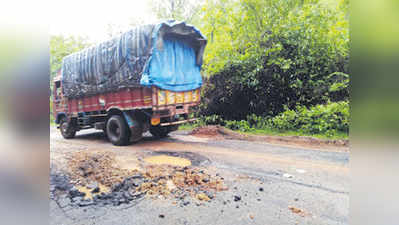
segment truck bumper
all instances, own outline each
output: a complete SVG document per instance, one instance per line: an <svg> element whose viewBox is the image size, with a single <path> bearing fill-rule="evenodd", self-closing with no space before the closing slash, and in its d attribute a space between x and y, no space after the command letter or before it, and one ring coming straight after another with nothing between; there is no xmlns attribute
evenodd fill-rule
<svg viewBox="0 0 399 225"><path fill-rule="evenodd" d="M183 120L171 122L160 123L160 126L166 126L177 125L189 122L192 122L197 120L197 118L193 118L189 119Z"/></svg>

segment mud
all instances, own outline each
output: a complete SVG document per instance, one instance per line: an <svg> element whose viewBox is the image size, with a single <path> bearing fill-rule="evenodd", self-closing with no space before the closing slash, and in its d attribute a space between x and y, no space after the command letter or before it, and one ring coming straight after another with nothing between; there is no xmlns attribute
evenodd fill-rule
<svg viewBox="0 0 399 225"><path fill-rule="evenodd" d="M191 165L191 161L183 158L170 156L164 155L156 155L158 156L153 156L145 158L144 161L147 163L155 165L164 165L179 166L184 167L189 166Z"/></svg>
<svg viewBox="0 0 399 225"><path fill-rule="evenodd" d="M207 126L203 127L199 127L192 130L191 135L199 137L218 139L232 139L248 141L265 142L276 144L289 145L306 147L311 148L332 148L337 150L337 146L342 151L349 151L349 140L326 140L317 138L302 136L280 136L258 135L244 134L219 126Z"/></svg>
<svg viewBox="0 0 399 225"><path fill-rule="evenodd" d="M221 127L219 126L207 126L203 127L198 127L193 129L191 133L192 135L200 137L218 138L223 138L226 136L221 132Z"/></svg>
<svg viewBox="0 0 399 225"><path fill-rule="evenodd" d="M151 153L151 155L157 156L160 155L165 155L169 156L182 158L190 160L192 166L198 166L200 167L207 166L211 163L210 159L202 155L193 152L189 152L181 151L183 152L167 151L156 151Z"/></svg>
<svg viewBox="0 0 399 225"><path fill-rule="evenodd" d="M88 153L83 151L79 151L71 155L68 164L68 172L70 176L73 183L80 186L86 186L95 181L107 187L112 187L112 185L116 183L120 183L132 173L136 170L122 169L116 165L115 154L113 153Z"/></svg>

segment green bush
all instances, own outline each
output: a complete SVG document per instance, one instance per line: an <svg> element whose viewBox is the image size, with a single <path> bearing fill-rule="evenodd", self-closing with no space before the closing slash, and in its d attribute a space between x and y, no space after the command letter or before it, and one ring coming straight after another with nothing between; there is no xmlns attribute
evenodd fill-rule
<svg viewBox="0 0 399 225"><path fill-rule="evenodd" d="M324 105L318 105L307 108L303 106L299 106L294 110L287 110L275 117L270 120L270 125L271 127L280 131L290 131L295 130L299 131L303 133L312 134L324 134L327 136L332 136L338 132L349 133L349 103L345 101L341 102L337 102L331 103Z"/></svg>
<svg viewBox="0 0 399 225"><path fill-rule="evenodd" d="M257 116L254 114L247 116L246 120L223 120L219 115L205 116L201 117L195 126L214 125L221 125L233 130L238 130L242 132L245 132L257 130L270 130L278 132L282 132L293 131L302 134L308 135L319 134L329 137L335 136L339 133L344 133L348 134L349 130L349 103L345 101L340 102L335 102L322 105L318 105L310 107L298 106L292 110L288 109L274 117L265 117Z"/></svg>
<svg viewBox="0 0 399 225"><path fill-rule="evenodd" d="M273 117L285 111L284 105L293 111L298 104L309 107L330 102L349 101L349 20L348 13L349 1L345 0L332 1L314 0L309 1L263 0L243 0L233 1L227 0L207 7L207 16L201 29L209 39L204 58L204 72L206 76L202 99L201 115L209 116L215 114L219 115L226 120L246 120L247 116L254 114L264 117ZM228 8L233 8L236 10L224 10Z"/></svg>
<svg viewBox="0 0 399 225"><path fill-rule="evenodd" d="M225 121L226 127L233 130L238 130L243 132L247 132L248 131L253 130L253 129L248 122L249 121L241 120L239 121Z"/></svg>

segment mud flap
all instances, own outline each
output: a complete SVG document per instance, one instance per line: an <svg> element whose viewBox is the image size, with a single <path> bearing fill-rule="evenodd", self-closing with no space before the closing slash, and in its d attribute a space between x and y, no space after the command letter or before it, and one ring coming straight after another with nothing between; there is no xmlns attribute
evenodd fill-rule
<svg viewBox="0 0 399 225"><path fill-rule="evenodd" d="M135 142L139 141L142 138L143 130L142 124L138 121L133 119L129 113L123 112L124 117L127 123L131 133L130 141Z"/></svg>

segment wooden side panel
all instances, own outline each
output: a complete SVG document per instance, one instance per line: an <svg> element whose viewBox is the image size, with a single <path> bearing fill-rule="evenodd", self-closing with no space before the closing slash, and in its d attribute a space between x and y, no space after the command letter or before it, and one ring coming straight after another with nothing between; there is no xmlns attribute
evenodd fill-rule
<svg viewBox="0 0 399 225"><path fill-rule="evenodd" d="M87 112L108 110L111 108L118 108L123 110L127 110L141 108L151 108L156 111L166 109L176 108L176 105L184 105L184 109L199 104L200 100L200 89L186 92L173 92L161 90L155 87L149 88L142 87L138 88L128 88L122 89L116 92L111 92L88 97L81 97L83 98L64 100L65 104L62 108L60 103L55 111L60 112L63 110L68 114L73 114L75 115L80 112Z"/></svg>
<svg viewBox="0 0 399 225"><path fill-rule="evenodd" d="M195 90L182 92L175 92L164 90L158 89L160 88L153 87L153 92L152 96L153 102L153 110L158 111L156 110L161 110L168 109L174 111L175 107L179 105L179 106L183 106L188 109L189 107L194 106L199 104L200 100L200 88Z"/></svg>
<svg viewBox="0 0 399 225"><path fill-rule="evenodd" d="M76 114L80 112L86 112L107 110L111 108L117 108L127 110L138 108L152 108L152 92L151 88L139 87L141 88L130 88L122 89L116 92L111 92L88 97L84 97L75 99L68 99L68 114Z"/></svg>

